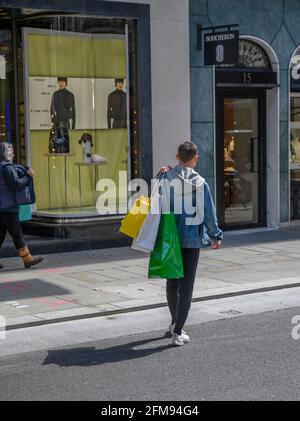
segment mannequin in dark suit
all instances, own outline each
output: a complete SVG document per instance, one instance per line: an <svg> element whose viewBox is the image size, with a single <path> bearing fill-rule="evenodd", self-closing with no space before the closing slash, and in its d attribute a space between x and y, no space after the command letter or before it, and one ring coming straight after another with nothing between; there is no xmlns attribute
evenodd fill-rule
<svg viewBox="0 0 300 421"><path fill-rule="evenodd" d="M127 128L127 96L123 89L124 89L124 79L116 79L115 82L116 90L108 96L108 108L107 115L108 125L108 129Z"/></svg>
<svg viewBox="0 0 300 421"><path fill-rule="evenodd" d="M55 128L61 128L69 130L71 129L75 129L76 116L75 105L75 100L74 96L67 88L68 78L58 77L59 90L54 93L52 98L51 109L51 120Z"/></svg>

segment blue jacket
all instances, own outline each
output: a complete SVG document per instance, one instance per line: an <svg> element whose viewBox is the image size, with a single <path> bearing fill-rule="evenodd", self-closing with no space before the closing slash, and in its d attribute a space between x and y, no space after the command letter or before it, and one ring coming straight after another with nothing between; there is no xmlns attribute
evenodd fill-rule
<svg viewBox="0 0 300 421"><path fill-rule="evenodd" d="M166 174L166 178L171 184L175 180L180 181L183 187L181 192L179 192L182 203L182 212L177 212L175 204L176 193L171 188L170 201L170 210L174 212L178 229L181 247L184 248L205 248L210 247L213 241L223 240L223 233L218 224L215 207L208 184L205 181L197 172L190 168L179 165ZM197 211L197 218L194 223L188 222L190 218L195 218L196 214L195 208ZM189 210L189 204L194 207ZM185 197L189 200L184 200Z"/></svg>
<svg viewBox="0 0 300 421"><path fill-rule="evenodd" d="M0 212L13 212L18 213L19 208L16 202L15 197L15 192L23 190L27 186L31 183L32 179L30 175L24 174L24 172L21 176L18 170L18 166L16 166L12 163L5 161L0 161Z"/></svg>

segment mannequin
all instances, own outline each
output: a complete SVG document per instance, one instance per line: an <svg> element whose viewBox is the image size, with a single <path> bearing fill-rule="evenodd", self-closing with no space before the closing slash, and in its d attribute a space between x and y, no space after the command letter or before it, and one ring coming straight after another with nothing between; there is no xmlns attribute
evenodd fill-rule
<svg viewBox="0 0 300 421"><path fill-rule="evenodd" d="M233 157L232 154L234 154L235 150L235 138L236 137L232 136L228 146L228 151L231 157Z"/></svg>
<svg viewBox="0 0 300 421"><path fill-rule="evenodd" d="M291 142L291 149L295 155L295 161L298 162L300 161L300 139L294 136L293 135Z"/></svg>

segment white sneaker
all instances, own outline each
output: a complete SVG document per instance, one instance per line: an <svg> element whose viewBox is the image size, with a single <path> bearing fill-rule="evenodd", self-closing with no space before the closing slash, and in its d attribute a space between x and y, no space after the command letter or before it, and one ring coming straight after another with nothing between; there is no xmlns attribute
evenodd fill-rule
<svg viewBox="0 0 300 421"><path fill-rule="evenodd" d="M182 335L177 335L175 332L172 336L172 345L175 346L182 346L188 343L190 343L190 339L189 336L182 332Z"/></svg>

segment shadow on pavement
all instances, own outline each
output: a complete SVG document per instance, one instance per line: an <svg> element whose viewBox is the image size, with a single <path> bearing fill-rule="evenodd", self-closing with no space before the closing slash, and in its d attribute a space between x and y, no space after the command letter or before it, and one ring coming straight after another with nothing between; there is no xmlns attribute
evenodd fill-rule
<svg viewBox="0 0 300 421"><path fill-rule="evenodd" d="M162 337L144 340L121 345L103 349L96 349L95 347L48 351L48 355L42 365L47 365L54 364L60 367L67 367L82 366L87 367L126 361L147 357L147 356L159 353L172 348L171 344L158 346L153 348L135 349L136 348L171 337L167 334Z"/></svg>
<svg viewBox="0 0 300 421"><path fill-rule="evenodd" d="M59 296L68 294L71 292L66 289L52 283L45 282L39 279L32 279L28 280L21 281L5 280L0 280L0 301L18 300L51 296Z"/></svg>

